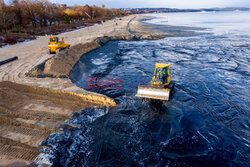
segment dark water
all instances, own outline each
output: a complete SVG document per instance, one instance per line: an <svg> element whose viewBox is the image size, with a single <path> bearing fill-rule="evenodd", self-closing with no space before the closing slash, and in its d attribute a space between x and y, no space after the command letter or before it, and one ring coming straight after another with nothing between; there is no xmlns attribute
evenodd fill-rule
<svg viewBox="0 0 250 167"><path fill-rule="evenodd" d="M135 42L121 41L111 41L103 47L84 55L71 72L70 78L78 87L87 88L87 77L95 77L105 82L109 79L118 79L123 80L122 89L99 89L91 90L114 98L117 103L116 109L100 109L90 108L78 113L74 113L69 121L81 129L72 129L63 133L51 135L42 145L53 147L42 156L56 166L210 166L250 166L250 143L249 138L250 114L249 79L250 71L249 67L250 41L249 34L240 30L241 34L217 34L212 32L197 36L185 37L174 37L153 41L139 41ZM154 66L156 62L170 63L172 79L176 85L170 101L162 103L155 103L135 97L135 87L139 84L148 84L153 74Z"/></svg>

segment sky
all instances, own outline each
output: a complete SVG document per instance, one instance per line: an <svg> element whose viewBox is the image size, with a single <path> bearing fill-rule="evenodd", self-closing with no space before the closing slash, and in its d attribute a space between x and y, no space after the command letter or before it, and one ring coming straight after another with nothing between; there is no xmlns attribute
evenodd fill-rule
<svg viewBox="0 0 250 167"><path fill-rule="evenodd" d="M77 5L86 5L84 4L101 6L103 3L106 7L113 8L142 8L146 7L151 8L157 8L161 7L166 8L180 8L184 9L191 8L193 9L198 8L204 8L225 7L249 7L250 9L250 0L49 0L49 1L60 4L67 4L68 6ZM5 2L11 1L9 0L5 0Z"/></svg>
<svg viewBox="0 0 250 167"><path fill-rule="evenodd" d="M51 2L60 3L64 3L70 6L73 5L83 5L87 4L91 5L96 4L94 5L100 6L104 3L106 7L115 8L134 8L147 7L151 8L155 7L172 8L203 8L224 7L250 7L250 0L50 0Z"/></svg>

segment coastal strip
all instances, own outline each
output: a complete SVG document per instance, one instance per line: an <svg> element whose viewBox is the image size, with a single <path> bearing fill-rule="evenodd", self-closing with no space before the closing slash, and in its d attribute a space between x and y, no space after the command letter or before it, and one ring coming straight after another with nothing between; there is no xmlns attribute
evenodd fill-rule
<svg viewBox="0 0 250 167"><path fill-rule="evenodd" d="M34 160L38 154L38 144L50 134L54 132L60 132L60 128L73 112L78 112L87 107L111 107L116 105L114 100L104 95L84 90L74 85L68 77L70 71L83 54L102 46L110 40L128 40L151 39L157 39L166 36L166 34L144 34L135 24L141 16L130 15L116 21L110 20L102 24L98 24L94 26L60 34L59 37L64 37L66 42L72 45L70 48L62 51L55 55L48 54L48 37L45 36L39 37L35 40L6 47L0 49L0 60L7 59L18 55L18 60L0 66L0 106L1 132L0 139L1 143L0 148L0 165L5 165L13 162L20 161L30 162Z"/></svg>

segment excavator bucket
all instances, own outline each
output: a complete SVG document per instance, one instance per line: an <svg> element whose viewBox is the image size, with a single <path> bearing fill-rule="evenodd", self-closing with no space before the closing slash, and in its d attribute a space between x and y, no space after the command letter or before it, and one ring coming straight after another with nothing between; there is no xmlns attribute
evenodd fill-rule
<svg viewBox="0 0 250 167"><path fill-rule="evenodd" d="M136 90L136 95L137 97L148 98L153 99L164 100L168 101L169 99L170 93L170 89L166 88L155 87L151 86L138 86Z"/></svg>

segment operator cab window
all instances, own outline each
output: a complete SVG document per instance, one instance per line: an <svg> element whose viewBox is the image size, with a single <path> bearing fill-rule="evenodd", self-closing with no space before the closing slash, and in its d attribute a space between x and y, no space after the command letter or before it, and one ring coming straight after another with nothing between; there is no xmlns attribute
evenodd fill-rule
<svg viewBox="0 0 250 167"><path fill-rule="evenodd" d="M168 69L166 68L160 69L162 68L157 68L156 71L156 76L155 77L156 81L161 81L165 84L167 82L168 74Z"/></svg>
<svg viewBox="0 0 250 167"><path fill-rule="evenodd" d="M58 42L58 38L52 38L51 37L50 42Z"/></svg>
<svg viewBox="0 0 250 167"><path fill-rule="evenodd" d="M162 73L162 81L164 84L167 83L168 73L168 68L163 68Z"/></svg>

